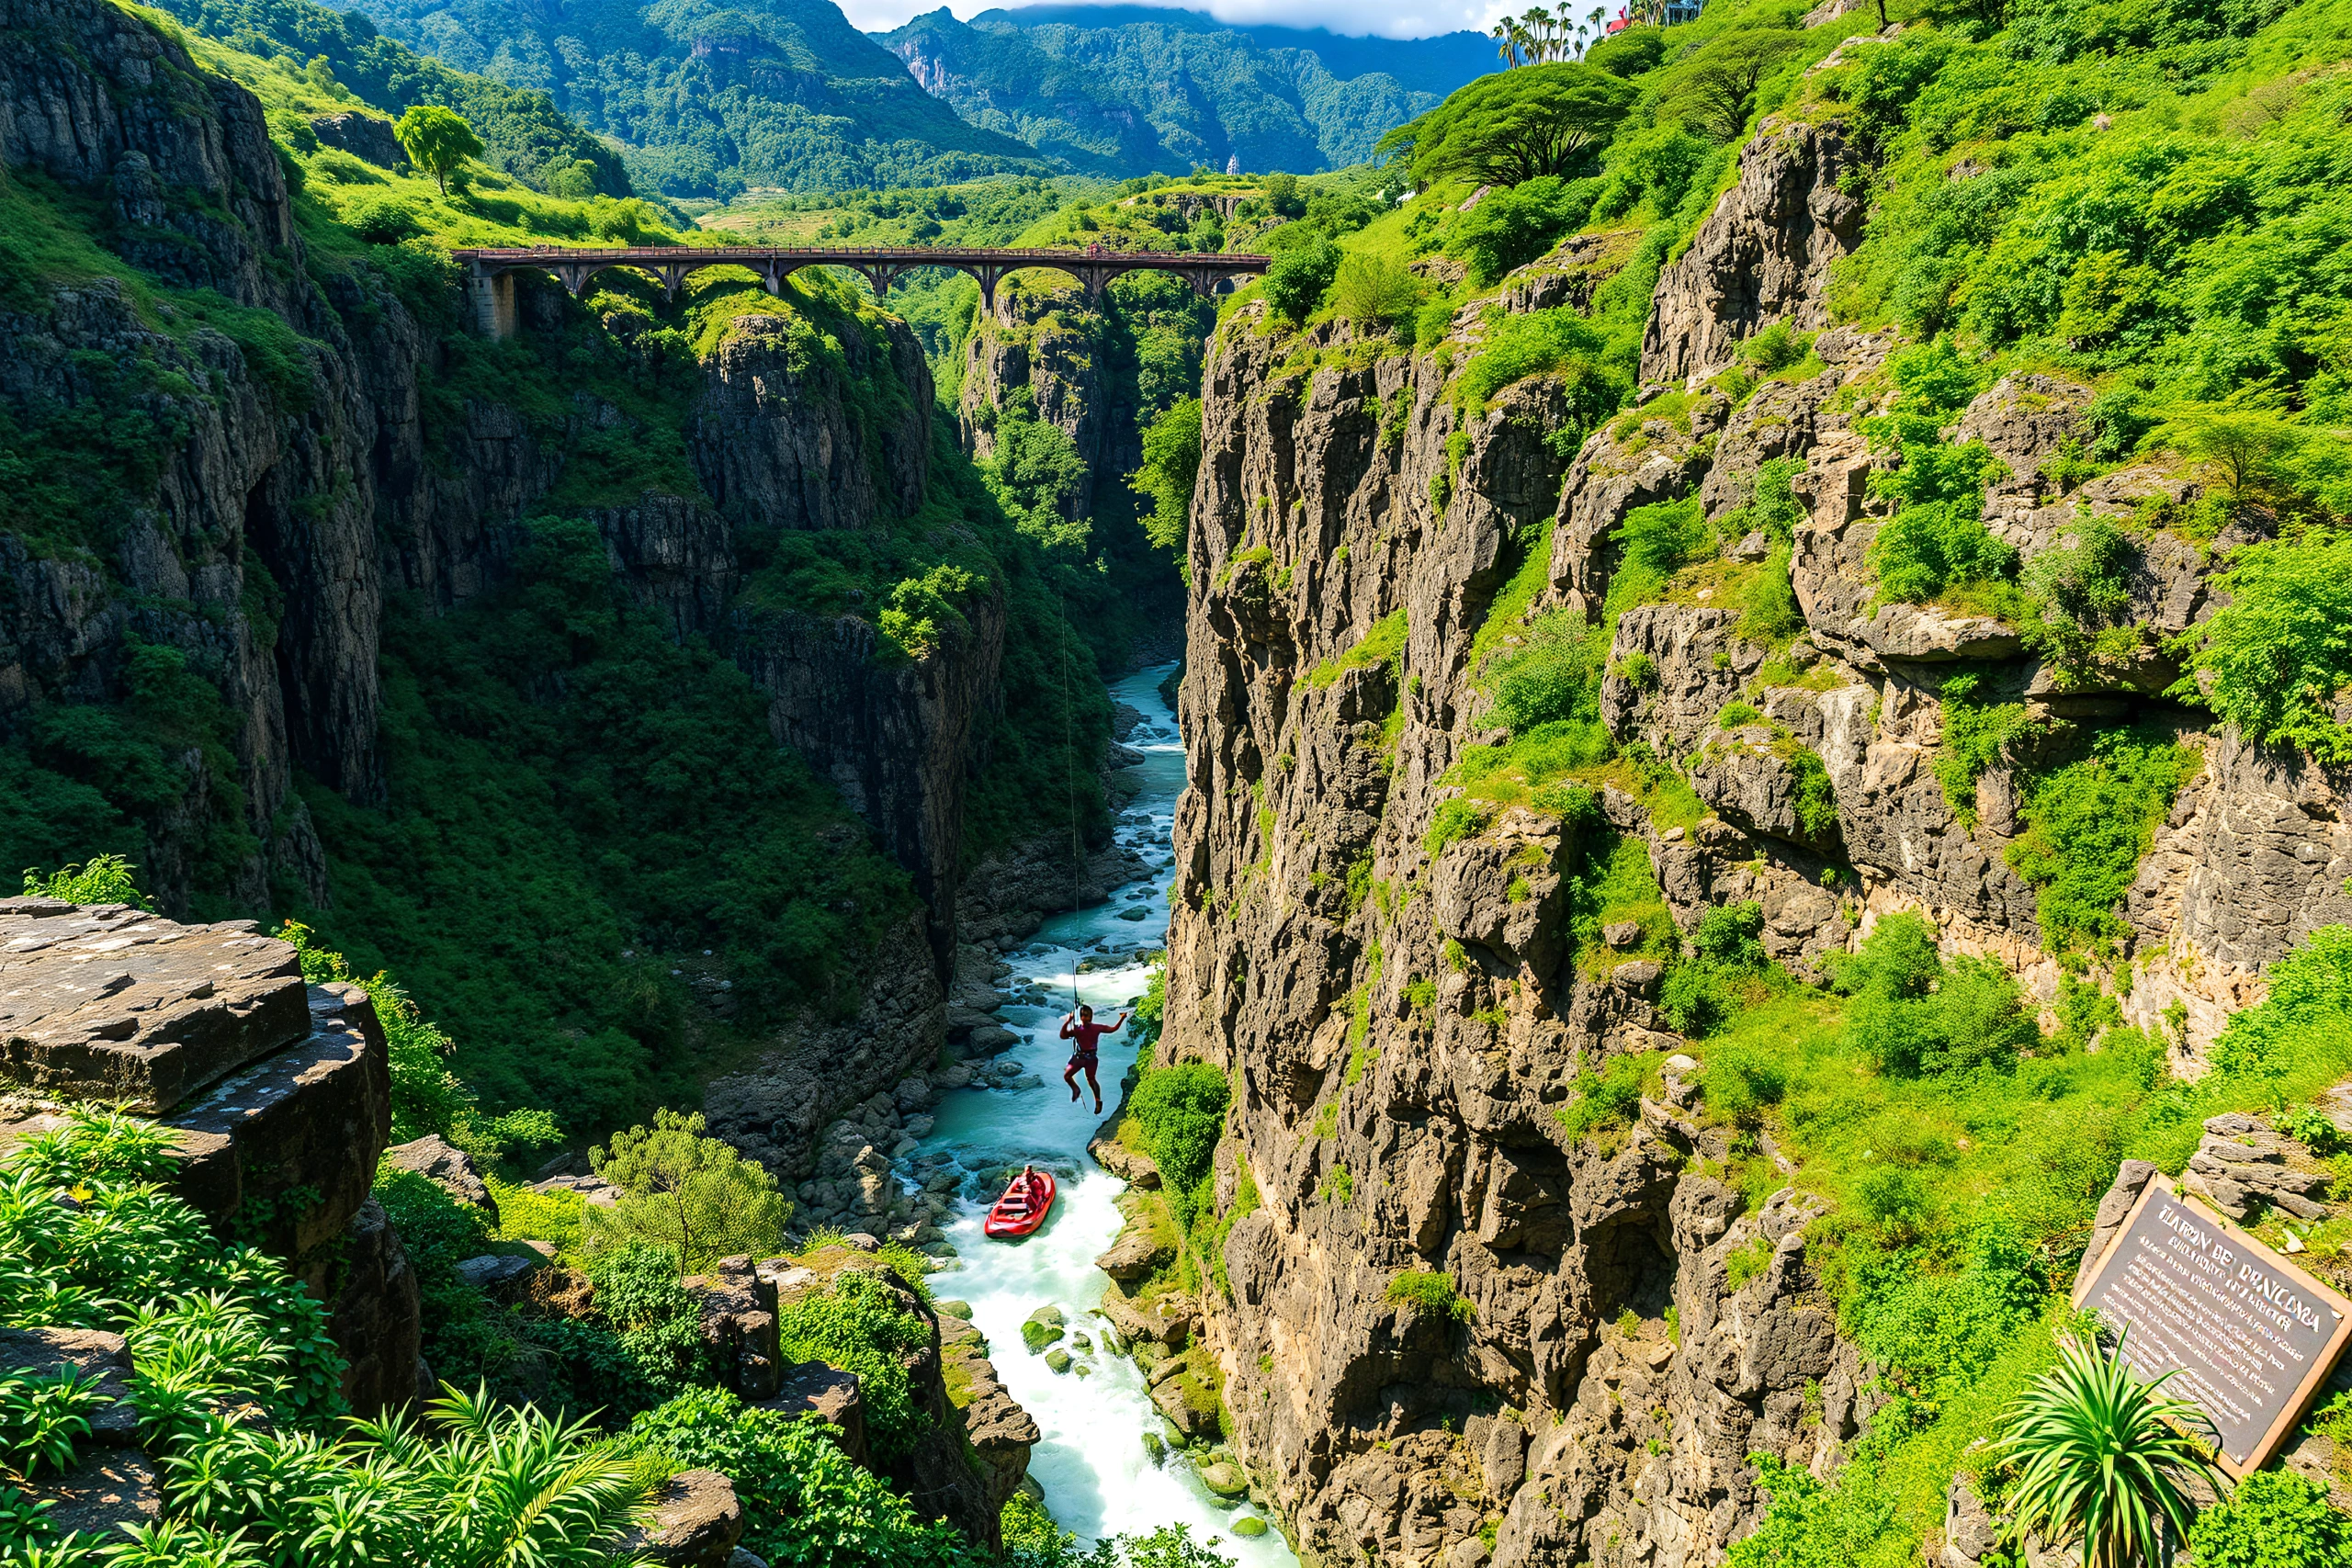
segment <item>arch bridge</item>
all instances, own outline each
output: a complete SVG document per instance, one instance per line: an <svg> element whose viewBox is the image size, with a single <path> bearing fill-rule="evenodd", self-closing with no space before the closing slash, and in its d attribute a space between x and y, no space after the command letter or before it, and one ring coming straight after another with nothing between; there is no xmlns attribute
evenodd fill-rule
<svg viewBox="0 0 2352 1568"><path fill-rule="evenodd" d="M865 277L879 299L909 273L930 266L962 270L979 282L986 307L992 310L995 289L1011 273L1034 268L1058 270L1079 281L1090 303L1098 302L1112 278L1135 271L1159 271L1183 277L1203 299L1230 288L1234 277L1265 273L1271 262L1268 256L1154 251L922 247L919 246L850 248L730 246L574 248L539 245L526 248L456 250L452 257L465 265L478 330L496 339L513 335L516 323L513 277L520 270L550 274L575 296L582 296L597 275L617 267L647 274L662 283L674 300L692 274L718 265L752 270L770 294L778 294L792 273L811 265L845 267Z"/></svg>

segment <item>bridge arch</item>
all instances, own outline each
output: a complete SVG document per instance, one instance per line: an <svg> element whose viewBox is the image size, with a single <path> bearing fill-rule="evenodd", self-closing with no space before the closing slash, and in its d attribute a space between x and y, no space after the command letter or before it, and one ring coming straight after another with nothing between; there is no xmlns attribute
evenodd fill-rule
<svg viewBox="0 0 2352 1568"><path fill-rule="evenodd" d="M1079 252L1048 250L908 247L842 249L785 247L616 247L600 249L548 247L465 250L454 254L466 266L479 327L490 336L511 336L514 322L513 275L520 270L549 274L575 297L582 296L596 276L614 269L639 271L662 283L673 300L692 275L717 265L752 270L770 294L780 294L785 280L803 266L839 266L860 273L881 299L907 274L926 266L962 270L977 281L990 310L998 286L1013 272L1031 269L1057 270L1078 281L1091 303L1098 301L1112 279L1133 271L1160 271L1184 277L1202 298L1210 298L1238 276L1264 273L1270 262L1265 256L1173 252Z"/></svg>

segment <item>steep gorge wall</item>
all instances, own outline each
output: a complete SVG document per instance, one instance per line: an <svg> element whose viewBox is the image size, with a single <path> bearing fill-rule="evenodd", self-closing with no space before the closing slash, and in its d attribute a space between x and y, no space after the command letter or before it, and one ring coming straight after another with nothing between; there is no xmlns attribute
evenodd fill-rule
<svg viewBox="0 0 2352 1568"><path fill-rule="evenodd" d="M1806 627L1773 665L1707 594L1628 610L1618 623L1600 703L1614 737L1680 763L1708 810L1695 828L1661 829L1629 793L1602 791L1608 829L1639 840L1683 930L1713 904L1759 902L1769 952L1805 974L1894 908L1929 911L1951 950L1996 953L2047 1004L2062 973L2044 949L2036 897L2003 855L2018 832L2015 775L2035 759L2004 755L1979 784L1973 820L1951 808L1935 774L1945 675L1970 669L2063 737L2064 723L2166 724L2201 755L2122 907L2135 953L2125 1017L2165 1031L2188 1073L2227 1011L2259 998L2261 971L2316 924L2347 919L2339 778L2293 755L2248 745L2155 698L2177 675L2154 652L2063 687L1999 621L1909 604L1873 607L1862 555L1885 514L1858 421L1884 404L1891 336L1830 326L1822 285L1860 238L1860 208L1836 188L1848 154L1836 123L1766 125L1713 216L1657 285L1642 361L1658 412L1598 430L1566 463L1543 439L1567 419L1556 383L1522 380L1474 418L1449 399L1449 362L1392 344L1359 349L1343 322L1308 329L1321 368L1284 372L1301 347L1245 306L1211 345L1203 468L1193 508L1188 664L1181 700L1191 784L1179 805L1164 1054L1227 1069L1236 1094L1215 1182L1231 1292L1201 1290L1238 1448L1316 1562L1683 1565L1714 1562L1763 1517L1752 1452L1826 1474L1868 1416L1867 1373L1807 1261L1806 1201L1786 1190L1753 1211L1723 1180L1724 1134L1702 1129L1678 1067L1624 1134L1578 1140L1558 1120L1578 1074L1618 1054L1677 1046L1655 1006L1658 964L1577 954L1566 924L1580 827L1528 806L1505 809L1468 837L1430 836L1464 750L1497 738L1472 662L1498 592L1547 540L1532 605L1597 617L1618 563L1610 536L1636 506L1697 495L1711 520L1746 502L1768 461L1797 459L1793 583ZM1983 392L1960 423L2008 467L1985 498L1986 523L2030 557L2083 508L2117 518L2196 492L2180 474L2134 468L2070 489L2044 472L2088 393L2020 377ZM2160 632L2179 631L2211 605L2207 555L2157 532L2133 570L2132 612ZM1781 321L1820 334L1805 365L1736 401L1702 387L1748 335ZM1786 736L1820 758L1838 801L1834 825L1804 821ZM1445 1276L1468 1307L1460 1322L1391 1284L1426 1270ZM1403 615L1401 658L1348 658L1383 619ZM1739 698L1770 722L1723 731L1718 715ZM1451 352L1466 356L1482 329L1464 312Z"/></svg>
<svg viewBox="0 0 2352 1568"><path fill-rule="evenodd" d="M0 408L37 442L92 409L151 432L147 446L102 468L119 478L119 529L94 517L17 518L0 536L0 739L41 739L77 706L141 702L141 648L173 649L220 708L188 719L141 860L141 878L175 911L203 897L258 911L290 897L327 905L326 859L295 783L304 773L362 805L385 798L379 669L389 595L404 592L435 612L461 606L506 581L526 513L547 503L587 438L651 439L628 412L591 392L554 389L566 410L555 423L491 396L451 397L440 322L423 321L373 272L320 264L302 241L288 181L255 101L130 14L97 0L6 0L0 24L0 160L97 206L97 239L171 288L204 288L294 329L290 338L243 314L192 321L189 309L118 277L17 284L0 305ZM741 317L707 362L684 429L696 493L645 492L626 503L587 507L627 596L676 637L710 637L767 691L771 733L833 784L913 878L925 908L872 957L874 984L857 1020L785 1033L772 1077L792 1079L777 1115L739 1128L746 1144L790 1167L830 1111L881 1089L937 1052L953 979L965 789L998 695L1004 606L993 585L922 660L881 659L870 621L744 604L746 535L866 527L920 506L929 481L933 388L918 344L899 322L820 356L800 353L783 317ZM576 310L549 285L524 286L526 327L551 331Z"/></svg>

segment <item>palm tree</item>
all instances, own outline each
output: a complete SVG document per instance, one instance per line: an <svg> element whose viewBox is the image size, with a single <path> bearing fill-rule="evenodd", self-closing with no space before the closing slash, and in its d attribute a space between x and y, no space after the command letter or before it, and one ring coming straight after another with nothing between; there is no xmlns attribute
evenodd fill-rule
<svg viewBox="0 0 2352 1568"><path fill-rule="evenodd" d="M2096 1336L2086 1332L2061 1342L2059 1361L2016 1402L1996 1450L2012 1456L2022 1467L2010 1491L2015 1528L2060 1543L2082 1538L2084 1568L2153 1568L2169 1560L2163 1540L2185 1540L2194 1508L2183 1495L2181 1482L2194 1476L2220 1490L2226 1483L2211 1461L2211 1423L2199 1408L2160 1391L2172 1373L2141 1383L2122 1358L2120 1339L2113 1355L2103 1351Z"/></svg>

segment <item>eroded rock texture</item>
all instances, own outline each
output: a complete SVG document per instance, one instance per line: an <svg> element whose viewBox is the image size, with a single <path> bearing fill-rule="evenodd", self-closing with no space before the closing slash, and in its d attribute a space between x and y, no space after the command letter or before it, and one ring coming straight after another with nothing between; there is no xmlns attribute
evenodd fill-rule
<svg viewBox="0 0 2352 1568"><path fill-rule="evenodd" d="M1871 545L1893 507L1871 482L1894 460L1864 429L1889 394L1893 336L1831 325L1823 287L1860 238L1862 206L1838 187L1856 159L1843 126L1768 124L1744 152L1738 181L1658 288L1643 351L1645 404L1562 455L1549 440L1568 420L1556 382L1521 380L1474 415L1448 395L1450 367L1396 343L1357 345L1344 323L1310 328L1306 351L1244 306L1212 344L1190 548L1190 640L1182 705L1191 778L1177 815L1165 1053L1227 1069L1236 1095L1216 1172L1230 1293L1204 1287L1193 1328L1221 1366L1236 1449L1323 1563L1713 1564L1763 1516L1752 1453L1828 1473L1869 1416L1868 1371L1839 1337L1808 1263L1806 1208L1784 1190L1751 1212L1716 1179L1679 1075L1627 1130L1578 1138L1562 1123L1580 1071L1677 1043L1654 1007L1660 966L1630 957L1639 932L1571 931L1564 886L1588 834L1623 834L1642 846L1684 931L1715 905L1755 902L1767 952L1809 979L1893 909L1930 912L1951 949L1999 956L2046 1002L2058 994L2035 891L2011 863L2032 772L2075 754L2093 727L2136 722L2201 758L2118 908L2139 962L2125 1016L2149 1025L2183 1001L2177 1066L2193 1074L2224 1012L2261 995L2260 973L2314 925L2346 917L2341 779L2298 758L2245 745L2160 696L2177 678L2161 640L2211 612L2210 563L2184 542L2134 523L2130 617L2153 628L2140 649L2062 672L2034 657L2017 627L1976 608L1881 603ZM1669 761L1701 798L1697 825L1663 828L1619 788L1564 821L1537 792L1466 826L1441 816L1465 751L1498 738L1473 666L1474 644L1507 648L1523 627L1489 625L1499 592L1524 566L1534 614L1593 622L1621 567L1616 533L1637 507L1690 500L1711 524L1768 502L1795 510L1786 558L1758 531L1727 550L1727 574L1621 616L1600 688L1601 719L1628 753ZM2059 457L2080 427L2086 388L2024 375L1987 389L1957 423L2001 465L1985 495L1986 525L2028 558L2060 544L2086 512L2122 523L2195 493L2180 474L2131 468L2080 484ZM1939 773L1952 675L2031 720L1965 791ZM1520 308L1582 308L1609 246L1589 236L1505 283ZM1785 558L1802 625L1791 637L1750 636L1724 581ZM1715 378L1745 340L1780 322L1812 335L1807 356L1762 379ZM1401 655L1356 651L1401 615ZM1453 330L1464 355L1482 329L1466 310Z"/></svg>

